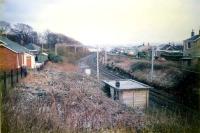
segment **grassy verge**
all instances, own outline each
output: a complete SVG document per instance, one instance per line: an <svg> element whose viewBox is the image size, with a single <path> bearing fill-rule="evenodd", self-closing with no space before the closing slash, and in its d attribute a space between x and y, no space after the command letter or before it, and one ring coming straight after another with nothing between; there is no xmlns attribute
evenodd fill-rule
<svg viewBox="0 0 200 133"><path fill-rule="evenodd" d="M159 133L195 133L200 132L200 126L199 128L200 122L199 115L189 114L185 113L185 116L182 115L181 112L177 113L178 112L173 112L165 108L160 108L160 109L153 107L151 108L149 108L146 112L146 117L145 122L146 120L146 127L141 131L144 133L154 132Z"/></svg>

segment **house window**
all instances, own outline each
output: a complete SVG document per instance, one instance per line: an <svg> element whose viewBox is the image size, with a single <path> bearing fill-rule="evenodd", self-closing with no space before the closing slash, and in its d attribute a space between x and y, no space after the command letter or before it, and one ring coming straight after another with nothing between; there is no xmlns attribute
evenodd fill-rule
<svg viewBox="0 0 200 133"><path fill-rule="evenodd" d="M191 48L191 43L189 41L188 46L188 48Z"/></svg>

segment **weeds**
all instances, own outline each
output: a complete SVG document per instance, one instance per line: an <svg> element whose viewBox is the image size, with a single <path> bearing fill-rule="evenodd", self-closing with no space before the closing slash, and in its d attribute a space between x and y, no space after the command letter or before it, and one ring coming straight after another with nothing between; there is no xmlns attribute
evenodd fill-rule
<svg viewBox="0 0 200 133"><path fill-rule="evenodd" d="M200 131L199 123L200 125L199 113L197 116L193 114L187 115L184 116L181 112L174 112L169 110L165 108L161 108L151 107L153 108L149 108L146 113L146 117L145 122L146 122L146 126L143 130L142 128L142 132L147 133L151 132L162 133L196 133Z"/></svg>
<svg viewBox="0 0 200 133"><path fill-rule="evenodd" d="M140 127L143 122L143 117L136 114L133 110L131 111L124 106L121 105L115 101L106 97L97 84L91 78L82 76L81 74L60 72L50 69L46 69L39 72L40 73L36 72L31 74L19 84L14 89L13 91L9 93L6 99L3 104L3 132L5 133L9 132L11 133L48 132L90 132L119 131L135 131L137 127Z"/></svg>

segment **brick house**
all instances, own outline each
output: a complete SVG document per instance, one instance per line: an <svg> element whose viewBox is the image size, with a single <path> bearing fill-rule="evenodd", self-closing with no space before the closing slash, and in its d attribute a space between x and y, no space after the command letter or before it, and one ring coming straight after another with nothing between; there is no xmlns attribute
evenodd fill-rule
<svg viewBox="0 0 200 133"><path fill-rule="evenodd" d="M14 42L10 40L5 37L1 37L0 35L0 70L6 70L17 69L23 66L29 68L34 68L35 66L35 59L34 55L30 54L29 50L22 46L17 43Z"/></svg>

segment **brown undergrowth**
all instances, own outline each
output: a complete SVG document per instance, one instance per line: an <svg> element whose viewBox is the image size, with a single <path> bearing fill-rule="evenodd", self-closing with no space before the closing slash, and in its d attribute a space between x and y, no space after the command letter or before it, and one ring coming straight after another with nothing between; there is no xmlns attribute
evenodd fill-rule
<svg viewBox="0 0 200 133"><path fill-rule="evenodd" d="M126 107L111 99L107 98L101 90L101 86L95 81L91 77L86 77L78 73L73 72L73 69L69 69L65 66L49 63L48 63L44 70L37 72L31 72L27 78L26 78L13 89L6 98L3 107L3 132L19 133L38 132L36 133L45 132L114 132L112 131L121 132L134 132L139 129L143 126L144 122L143 116L138 115L132 110Z"/></svg>

